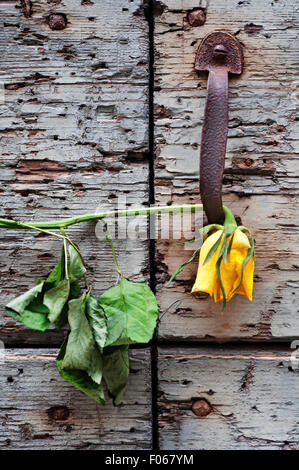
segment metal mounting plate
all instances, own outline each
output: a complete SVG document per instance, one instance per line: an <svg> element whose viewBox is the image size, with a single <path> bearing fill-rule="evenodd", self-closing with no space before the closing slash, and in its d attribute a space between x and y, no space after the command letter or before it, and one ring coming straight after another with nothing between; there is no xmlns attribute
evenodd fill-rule
<svg viewBox="0 0 299 470"><path fill-rule="evenodd" d="M200 45L196 56L195 65L195 69L199 71L209 71L218 65L217 59L214 53L215 47L221 45L225 47L227 51L227 53L223 63L226 67L228 72L235 74L241 74L243 67L243 57L241 45L237 39L229 33L217 31L212 33L211 33L204 38Z"/></svg>

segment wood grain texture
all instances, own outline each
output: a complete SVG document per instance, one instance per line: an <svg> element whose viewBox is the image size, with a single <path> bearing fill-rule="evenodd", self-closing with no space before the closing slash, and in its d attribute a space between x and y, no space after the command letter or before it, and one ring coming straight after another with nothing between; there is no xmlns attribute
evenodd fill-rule
<svg viewBox="0 0 299 470"><path fill-rule="evenodd" d="M241 222L252 230L256 241L256 265L253 303L238 296L230 302L224 315L220 313L221 308L204 294L191 296L190 291L196 272L196 261L181 273L171 288L165 288L166 282L178 266L190 257L192 252L184 250L182 240L160 240L157 244L157 269L158 295L161 309L159 339L184 341L191 340L286 340L299 337L298 308L295 301L298 296L298 271L299 267L297 214L298 210L298 122L295 117L298 100L298 40L298 8L293 1L250 0L245 2L222 0L199 3L207 15L205 25L191 28L187 20L187 12L200 5L196 0L164 0L157 9L155 36L155 135L156 149L155 182L157 204L200 202L198 182L200 139L206 93L207 75L196 73L194 69L195 55L201 40L212 31L221 30L234 34L242 44L244 55L244 70L242 76L229 80L229 131L223 187L224 203L230 207Z"/></svg>
<svg viewBox="0 0 299 470"><path fill-rule="evenodd" d="M151 396L149 351L144 349L131 351L130 356L131 371L128 388L124 396L122 405L114 408L112 404L101 406L60 378L55 362L56 350L27 350L6 350L5 361L1 368L0 376L2 396L0 411L1 432L0 437L0 449L5 450L78 450L82 449L91 450L151 449Z"/></svg>
<svg viewBox="0 0 299 470"><path fill-rule="evenodd" d="M0 178L1 216L33 220L53 219L118 207L118 196L122 206L139 206L148 202L148 26L143 13L142 0L109 2L73 2L37 0L32 3L32 14L25 16L19 1L0 2L0 49L2 53L1 81L5 89L4 100L0 107L1 169ZM34 277L43 275L54 265L59 254L60 246L57 241L42 235L12 231L2 231L0 235L1 315L1 338L7 343L60 344L64 333L50 330L44 334L24 329L4 315L4 307L8 300L31 287ZM96 295L115 283L116 276L109 248L96 237L96 224L89 223L69 229L69 233L80 245L89 267L88 277ZM127 238L116 243L121 267L126 275L135 280L144 278L148 270L147 241ZM49 14L58 13L66 15L67 25L64 30L51 30L48 23Z"/></svg>
<svg viewBox="0 0 299 470"><path fill-rule="evenodd" d="M253 449L299 449L298 407L299 379L298 359L296 369L290 358L291 350L284 349L244 348L202 347L198 348L160 348L159 357L159 428L161 450L187 449L227 449L232 450Z"/></svg>

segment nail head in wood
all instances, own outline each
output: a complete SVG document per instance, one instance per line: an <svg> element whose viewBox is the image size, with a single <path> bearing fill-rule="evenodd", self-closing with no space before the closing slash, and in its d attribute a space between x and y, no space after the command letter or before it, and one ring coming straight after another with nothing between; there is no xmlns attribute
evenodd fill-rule
<svg viewBox="0 0 299 470"><path fill-rule="evenodd" d="M195 415L200 417L204 417L210 414L212 410L212 407L210 403L204 398L201 398L193 402L192 406L192 410Z"/></svg>

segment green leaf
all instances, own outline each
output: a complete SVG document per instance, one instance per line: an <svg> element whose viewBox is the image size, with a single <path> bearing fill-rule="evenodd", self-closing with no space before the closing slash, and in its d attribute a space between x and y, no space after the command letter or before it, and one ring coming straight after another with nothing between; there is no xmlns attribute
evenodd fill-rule
<svg viewBox="0 0 299 470"><path fill-rule="evenodd" d="M21 315L18 314L12 310L8 309L7 308L7 313L13 318L23 324L27 327L36 330L40 331L44 331L49 327L51 323L47 320L47 315L43 313L38 313L38 312L25 309Z"/></svg>
<svg viewBox="0 0 299 470"><path fill-rule="evenodd" d="M223 237L223 234L221 234L221 235L215 243L211 248L208 253L204 261L203 265L205 265L212 257L216 251Z"/></svg>
<svg viewBox="0 0 299 470"><path fill-rule="evenodd" d="M70 284L67 279L63 279L57 286L52 288L45 293L43 303L48 307L49 311L48 319L52 322L56 322L62 312L64 306L68 299L70 290Z"/></svg>
<svg viewBox="0 0 299 470"><path fill-rule="evenodd" d="M55 326L58 328L61 328L67 324L68 309L68 305L66 302L59 316L55 322Z"/></svg>
<svg viewBox="0 0 299 470"><path fill-rule="evenodd" d="M115 314L110 316L107 320L107 336L105 346L110 345L122 344L126 344L130 343L126 335L125 329L126 323L126 314L125 316L121 310Z"/></svg>
<svg viewBox="0 0 299 470"><path fill-rule="evenodd" d="M128 346L122 346L120 347L113 347L105 348L103 354L103 376L106 383L109 394L112 397L114 405L118 405L125 390L127 386L129 373L129 367Z"/></svg>
<svg viewBox="0 0 299 470"><path fill-rule="evenodd" d="M103 348L105 344L107 336L107 322L103 308L101 307L96 298L89 294L86 300L86 311L90 326L91 326L94 338L97 344L101 348ZM116 339L121 335L121 330L116 338Z"/></svg>
<svg viewBox="0 0 299 470"><path fill-rule="evenodd" d="M76 249L71 245L69 245L68 248L69 257L68 270L69 278L71 283L76 281L82 278L82 277L86 271L85 267L81 258L81 257Z"/></svg>
<svg viewBox="0 0 299 470"><path fill-rule="evenodd" d="M76 282L71 283L70 288L69 300L77 298L81 295L80 294L81 290L80 285L77 280Z"/></svg>
<svg viewBox="0 0 299 470"><path fill-rule="evenodd" d="M33 312L45 314L47 316L49 312L48 308L42 303L44 287L41 294L40 292L35 299L28 305L27 310L29 310Z"/></svg>
<svg viewBox="0 0 299 470"><path fill-rule="evenodd" d="M24 311L29 304L35 299L42 290L43 288L44 282L41 282L31 289L27 291L11 301L7 304L7 308L11 309L20 314Z"/></svg>
<svg viewBox="0 0 299 470"><path fill-rule="evenodd" d="M71 331L68 338L65 354L62 364L63 369L69 369L88 370L90 366L92 357L95 347L95 341L90 327L84 312L85 308L85 294L79 298L69 301L68 319Z"/></svg>
<svg viewBox="0 0 299 470"><path fill-rule="evenodd" d="M62 279L64 275L64 259L65 261L64 247L62 247L60 258L58 262L48 276L46 280L47 283L54 283L54 287L59 284L59 283Z"/></svg>
<svg viewBox="0 0 299 470"><path fill-rule="evenodd" d="M61 313L58 318L55 322L56 327L60 328L64 326L67 322L68 310L68 305L66 302ZM79 298L81 289L79 284L76 280L76 282L71 284L70 287L70 292L68 300L74 299L75 298Z"/></svg>
<svg viewBox="0 0 299 470"><path fill-rule="evenodd" d="M105 400L103 386L93 381L86 371L78 370L64 370L62 367L62 363L65 355L66 345L66 340L60 350L59 354L57 358L57 367L61 377L69 382L81 391L96 401L101 404L105 404Z"/></svg>
<svg viewBox="0 0 299 470"><path fill-rule="evenodd" d="M144 283L136 283L122 278L115 287L111 288L102 294L99 299L99 303L104 310L108 321L108 336L106 342L106 346L136 343L146 343L150 341L153 335L156 324L158 313L158 307L156 299L150 288Z"/></svg>
<svg viewBox="0 0 299 470"><path fill-rule="evenodd" d="M34 287L28 291L9 302L6 307L6 311L11 317L28 327L35 330L44 331L47 329L50 323L47 318L48 310L42 303L42 297L41 293L44 286L44 282L42 281Z"/></svg>
<svg viewBox="0 0 299 470"><path fill-rule="evenodd" d="M103 362L101 352L96 348L95 347L93 353L91 357L91 362L88 370L88 374L92 379L92 380L98 384L100 384L102 380Z"/></svg>
<svg viewBox="0 0 299 470"><path fill-rule="evenodd" d="M176 276L181 272L182 272L186 265L187 265L193 261L196 256L200 251L201 247L197 249L193 252L193 253L190 259L178 267L176 271L172 275L169 280L167 284L167 286L169 286Z"/></svg>

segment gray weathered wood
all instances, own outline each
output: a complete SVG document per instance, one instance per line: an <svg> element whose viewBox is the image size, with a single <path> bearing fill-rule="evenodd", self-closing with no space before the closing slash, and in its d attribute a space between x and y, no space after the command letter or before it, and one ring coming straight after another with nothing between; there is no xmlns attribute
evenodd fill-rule
<svg viewBox="0 0 299 470"><path fill-rule="evenodd" d="M27 350L7 350L0 374L1 391L0 420L1 424L0 445L1 450L55 450L104 449L108 450L131 449L151 449L151 395L149 350L131 350L130 358L131 372L128 388L124 395L122 407L115 407L111 404L101 406L66 382L60 377L55 364L56 350Z"/></svg>
<svg viewBox="0 0 299 470"><path fill-rule="evenodd" d="M119 195L130 207L148 203L148 112L147 101L148 79L148 26L143 14L142 0L109 2L84 2L80 0L52 2L32 1L32 15L26 18L19 2L0 2L0 48L2 55L0 78L5 87L4 102L0 106L1 166L0 183L2 216L32 220L45 220L117 207ZM43 275L55 264L60 248L57 241L41 235L12 231L0 231L1 318L1 338L7 343L60 344L64 333L51 330L43 334L22 328L4 314L4 305L12 298L30 287L34 278ZM109 248L95 237L95 224L89 223L70 229L69 233L81 246L89 267L88 277L96 294L114 284L116 277ZM126 239L116 243L121 267L126 275L134 279L144 278L148 265L146 241ZM64 30L51 30L46 18L54 12L65 13L68 23Z"/></svg>
<svg viewBox="0 0 299 470"><path fill-rule="evenodd" d="M165 341L260 341L269 340L288 341L299 336L297 296L299 260L297 244L298 182L298 125L296 109L298 95L296 25L298 8L292 0L230 0L164 0L155 2L155 186L156 202L162 204L199 202L198 175L199 151L207 77L194 72L195 53L202 37L220 28L235 34L244 46L245 66L243 76L230 80L230 121L224 185L224 201L241 221L252 229L257 242L254 300L252 304L240 297L230 302L225 313L205 295L190 296L189 292L196 272L196 262L190 265L169 289L165 286L170 274L191 255L178 240L159 240L157 244L157 292L161 309L159 339ZM143 13L148 3L141 0L93 1L33 0L32 11L24 11L18 0L0 2L0 48L2 55L0 79L5 87L4 100L0 107L1 170L0 174L1 216L37 220L63 217L117 206L119 196L131 206L148 205L148 27ZM160 449L299 449L298 410L298 364L291 361L291 348L266 346L241 346L160 347L158 359L158 397L151 397L150 353L148 349L131 351L132 374L122 407L101 407L61 379L56 369L54 349L10 349L1 368L0 449L147 449L152 447L151 399L158 399ZM34 344L59 345L66 332L51 329L43 334L22 328L4 314L4 306L10 299L31 286L34 278L39 277L54 265L60 249L59 241L43 235L2 230L0 241L1 308L0 335L7 345ZM101 226L88 223L70 228L68 232L80 246L89 266L88 277L97 295L116 281L110 250L98 237ZM147 241L125 239L116 242L120 266L125 275L137 280L148 276ZM203 27L189 27L186 18L187 12L199 6L207 11L207 21ZM67 16L67 27L59 31L51 30L47 22L48 15L59 11ZM146 219L140 219L142 227L146 228Z"/></svg>
<svg viewBox="0 0 299 470"><path fill-rule="evenodd" d="M227 449L231 450L248 449L299 449L299 416L298 405L299 379L298 358L295 364L291 362L290 354L293 350L282 349L242 348L203 347L182 349L160 348L159 357L159 430L161 449L173 450L190 449ZM192 410L192 406L198 410L198 416Z"/></svg>
<svg viewBox="0 0 299 470"><path fill-rule="evenodd" d="M200 139L206 93L207 75L198 76L194 69L195 54L202 38L212 31L223 30L235 34L244 46L244 71L242 75L229 81L229 132L223 190L225 203L253 233L256 240L256 265L253 303L239 296L230 302L224 315L220 313L221 308L204 294L193 296L189 294L196 272L196 261L181 273L171 288L166 288L165 283L178 266L190 257L190 251L184 251L182 242L161 240L157 244L157 270L158 294L161 310L159 337L164 340L266 340L287 340L292 337L299 337L299 319L297 306L299 257L297 244L298 182L298 122L295 117L298 91L297 68L298 44L296 37L298 33L298 6L291 0L281 2L253 0L244 2L221 0L199 2L206 10L207 18L202 27L190 27L186 18L188 11L199 6L196 0L166 0L159 3L156 19L155 38L155 110L156 114L155 125L156 158L155 183L157 204L200 202L198 182Z"/></svg>

